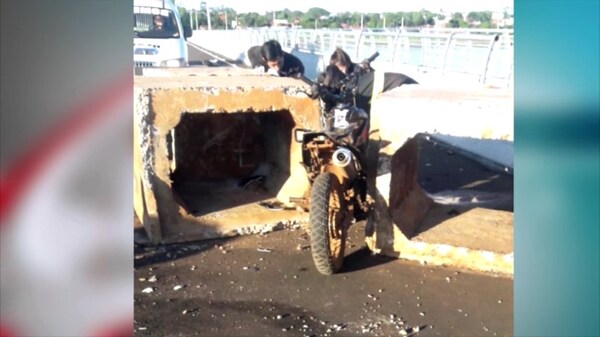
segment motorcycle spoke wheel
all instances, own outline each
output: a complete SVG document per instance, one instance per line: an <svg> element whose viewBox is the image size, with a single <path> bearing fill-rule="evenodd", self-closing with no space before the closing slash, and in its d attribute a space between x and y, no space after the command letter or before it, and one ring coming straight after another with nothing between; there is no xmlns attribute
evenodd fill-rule
<svg viewBox="0 0 600 337"><path fill-rule="evenodd" d="M343 262L347 232L347 227L344 223L347 216L347 212L341 188L337 178L332 173L323 173L315 179L311 192L310 201L310 229L311 249L313 260L318 271L323 274L330 275L337 272L341 267Z"/></svg>

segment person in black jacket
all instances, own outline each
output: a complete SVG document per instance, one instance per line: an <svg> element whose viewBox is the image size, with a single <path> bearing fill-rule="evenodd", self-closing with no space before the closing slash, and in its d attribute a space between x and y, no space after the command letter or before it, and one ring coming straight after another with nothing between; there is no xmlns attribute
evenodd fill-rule
<svg viewBox="0 0 600 337"><path fill-rule="evenodd" d="M339 93L339 85L341 81L355 71L356 67L362 66L352 62L350 56L340 48L337 48L331 55L329 64L323 72L318 76L317 81L325 85L334 93ZM368 113L370 112L370 100L374 94L380 94L373 92L375 78L374 73L374 69L370 69L373 70L362 75L358 80L356 94L356 106L363 109ZM385 92L399 86L406 84L419 84L413 79L403 74L399 73L385 72L383 76L383 84L381 87L381 92Z"/></svg>
<svg viewBox="0 0 600 337"><path fill-rule="evenodd" d="M266 41L262 46L252 46L247 52L248 58L251 64L252 68L262 67L265 72L270 72L275 73L279 76L288 77L295 77L299 74L304 74L304 66L298 58L291 54L283 51L280 44L275 40Z"/></svg>
<svg viewBox="0 0 600 337"><path fill-rule="evenodd" d="M356 65L351 60L350 56L340 48L337 48L331 55L329 64L324 71L318 76L317 81L328 87L337 94L338 92L337 87L339 83L354 71Z"/></svg>
<svg viewBox="0 0 600 337"><path fill-rule="evenodd" d="M320 73L316 81L326 86L331 93L336 94L340 94L340 82L355 71L357 67L362 66L352 62L350 56L340 48L336 48L330 57L330 61L324 72ZM363 109L367 112L369 112L370 108L369 102L372 95L373 87L373 72L369 72L362 75L358 80L356 94L356 106ZM331 108L333 103L329 102L326 102L326 109Z"/></svg>

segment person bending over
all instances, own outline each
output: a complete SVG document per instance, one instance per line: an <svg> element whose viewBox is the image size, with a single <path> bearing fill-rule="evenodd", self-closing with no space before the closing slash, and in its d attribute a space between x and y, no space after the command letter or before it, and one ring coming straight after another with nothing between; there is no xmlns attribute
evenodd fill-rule
<svg viewBox="0 0 600 337"><path fill-rule="evenodd" d="M304 74L304 67L301 61L295 56L282 50L281 46L277 40L271 40L266 42L261 46L253 46L247 52L252 68L262 68L263 71L285 77L295 77L299 74Z"/></svg>

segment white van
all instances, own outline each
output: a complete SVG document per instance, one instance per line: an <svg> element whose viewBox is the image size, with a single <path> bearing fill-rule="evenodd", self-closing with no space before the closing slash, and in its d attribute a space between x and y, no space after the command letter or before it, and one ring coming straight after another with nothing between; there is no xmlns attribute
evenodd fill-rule
<svg viewBox="0 0 600 337"><path fill-rule="evenodd" d="M183 67L188 65L188 52L186 39L192 35L191 27L183 27L177 7L173 4L171 0L134 0L133 16L134 32L134 67Z"/></svg>

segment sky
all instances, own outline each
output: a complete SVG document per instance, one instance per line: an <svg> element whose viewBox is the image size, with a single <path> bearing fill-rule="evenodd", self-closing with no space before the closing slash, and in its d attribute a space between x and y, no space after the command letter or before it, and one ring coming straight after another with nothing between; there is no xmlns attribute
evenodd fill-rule
<svg viewBox="0 0 600 337"><path fill-rule="evenodd" d="M463 12L492 10L501 10L505 7L513 8L513 0L417 0L367 0L358 1L354 0L288 0L266 1L230 0L174 0L178 5L189 8L193 8L199 6L200 2L205 1L212 7L218 7L223 6L232 8L240 13L251 12L263 13L267 11L280 10L287 8L291 10L299 10L305 12L312 7L320 7L332 13L343 12L347 11L354 12L374 13L381 12L417 11L424 9L431 11L438 11L442 9L446 12Z"/></svg>

